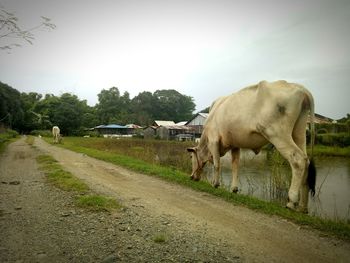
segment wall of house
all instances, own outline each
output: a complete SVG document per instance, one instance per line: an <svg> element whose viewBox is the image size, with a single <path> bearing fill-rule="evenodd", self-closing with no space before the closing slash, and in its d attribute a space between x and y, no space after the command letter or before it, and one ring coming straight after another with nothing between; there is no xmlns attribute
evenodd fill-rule
<svg viewBox="0 0 350 263"><path fill-rule="evenodd" d="M202 117L204 116L198 115L196 117L187 124L187 126L193 126L204 125L204 123L206 119L207 118Z"/></svg>
<svg viewBox="0 0 350 263"><path fill-rule="evenodd" d="M147 128L143 130L144 138L147 139L154 139L156 133L154 129L150 127Z"/></svg>

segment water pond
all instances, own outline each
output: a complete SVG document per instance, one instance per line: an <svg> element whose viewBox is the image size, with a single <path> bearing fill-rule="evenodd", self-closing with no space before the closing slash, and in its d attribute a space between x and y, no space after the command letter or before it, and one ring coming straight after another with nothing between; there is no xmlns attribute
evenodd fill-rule
<svg viewBox="0 0 350 263"><path fill-rule="evenodd" d="M316 194L314 198L310 198L309 205L309 213L318 217L327 218L334 220L350 220L350 158L328 157L320 157L315 159L317 173L316 190ZM285 163L283 159L277 156L271 158L267 156L267 152L262 152L257 155L250 151L243 150L241 155L239 175L239 185L240 193L250 195L265 200L278 202L284 205L287 199L291 175L289 165ZM231 156L228 154L221 158L222 166L222 185L228 190L231 182ZM211 165L208 165L205 170L207 179L210 180L213 169Z"/></svg>

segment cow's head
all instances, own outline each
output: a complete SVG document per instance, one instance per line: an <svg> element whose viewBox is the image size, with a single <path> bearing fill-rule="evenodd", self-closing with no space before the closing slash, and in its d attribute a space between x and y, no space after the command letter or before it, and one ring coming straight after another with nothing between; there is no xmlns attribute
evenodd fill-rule
<svg viewBox="0 0 350 263"><path fill-rule="evenodd" d="M198 153L198 148L196 147L192 147L194 148L187 148L187 151L191 153L192 165L192 170L191 179L196 181L200 180L202 172L203 172L203 168L205 164Z"/></svg>

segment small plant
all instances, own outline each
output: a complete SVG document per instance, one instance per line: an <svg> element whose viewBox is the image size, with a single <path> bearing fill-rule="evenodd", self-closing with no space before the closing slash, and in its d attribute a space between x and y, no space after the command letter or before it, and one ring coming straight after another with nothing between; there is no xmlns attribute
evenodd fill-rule
<svg viewBox="0 0 350 263"><path fill-rule="evenodd" d="M32 146L34 142L34 137L32 136L27 136L25 142L26 140L26 143Z"/></svg>
<svg viewBox="0 0 350 263"><path fill-rule="evenodd" d="M163 233L159 233L153 237L153 241L156 243L165 243L167 239L166 235Z"/></svg>
<svg viewBox="0 0 350 263"><path fill-rule="evenodd" d="M86 196L80 196L77 198L77 202L78 206L94 211L111 211L109 210L120 208L121 206L116 200L102 196L98 195L88 195Z"/></svg>

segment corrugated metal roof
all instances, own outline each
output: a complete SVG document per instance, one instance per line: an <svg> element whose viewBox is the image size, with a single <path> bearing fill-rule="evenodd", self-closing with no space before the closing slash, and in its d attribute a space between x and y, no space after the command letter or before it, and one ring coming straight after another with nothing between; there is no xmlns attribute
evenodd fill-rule
<svg viewBox="0 0 350 263"><path fill-rule="evenodd" d="M162 126L165 128L171 130L187 130L189 131L194 129L192 127L176 125L169 125L167 126Z"/></svg>
<svg viewBox="0 0 350 263"><path fill-rule="evenodd" d="M154 123L155 121L156 125L161 126L166 126L175 125L174 121L169 121L155 120Z"/></svg>
<svg viewBox="0 0 350 263"><path fill-rule="evenodd" d="M188 121L184 121L176 123L176 125L184 126L187 122Z"/></svg>
<svg viewBox="0 0 350 263"><path fill-rule="evenodd" d="M143 128L141 126L134 124L128 124L126 125L125 126L125 127L129 128L133 128L136 129Z"/></svg>
<svg viewBox="0 0 350 263"><path fill-rule="evenodd" d="M107 128L112 129L123 129L128 127L124 126L123 126L115 124L111 124L107 125L100 125L94 128L97 129L103 129Z"/></svg>
<svg viewBox="0 0 350 263"><path fill-rule="evenodd" d="M205 119L207 119L209 114L210 113L205 113L199 112L201 113L197 113L192 119L188 121L185 125L187 125L193 121L193 120L197 118L197 116L201 116Z"/></svg>
<svg viewBox="0 0 350 263"><path fill-rule="evenodd" d="M201 112L197 114L203 116L201 117L207 118L209 114L210 113L204 113Z"/></svg>

